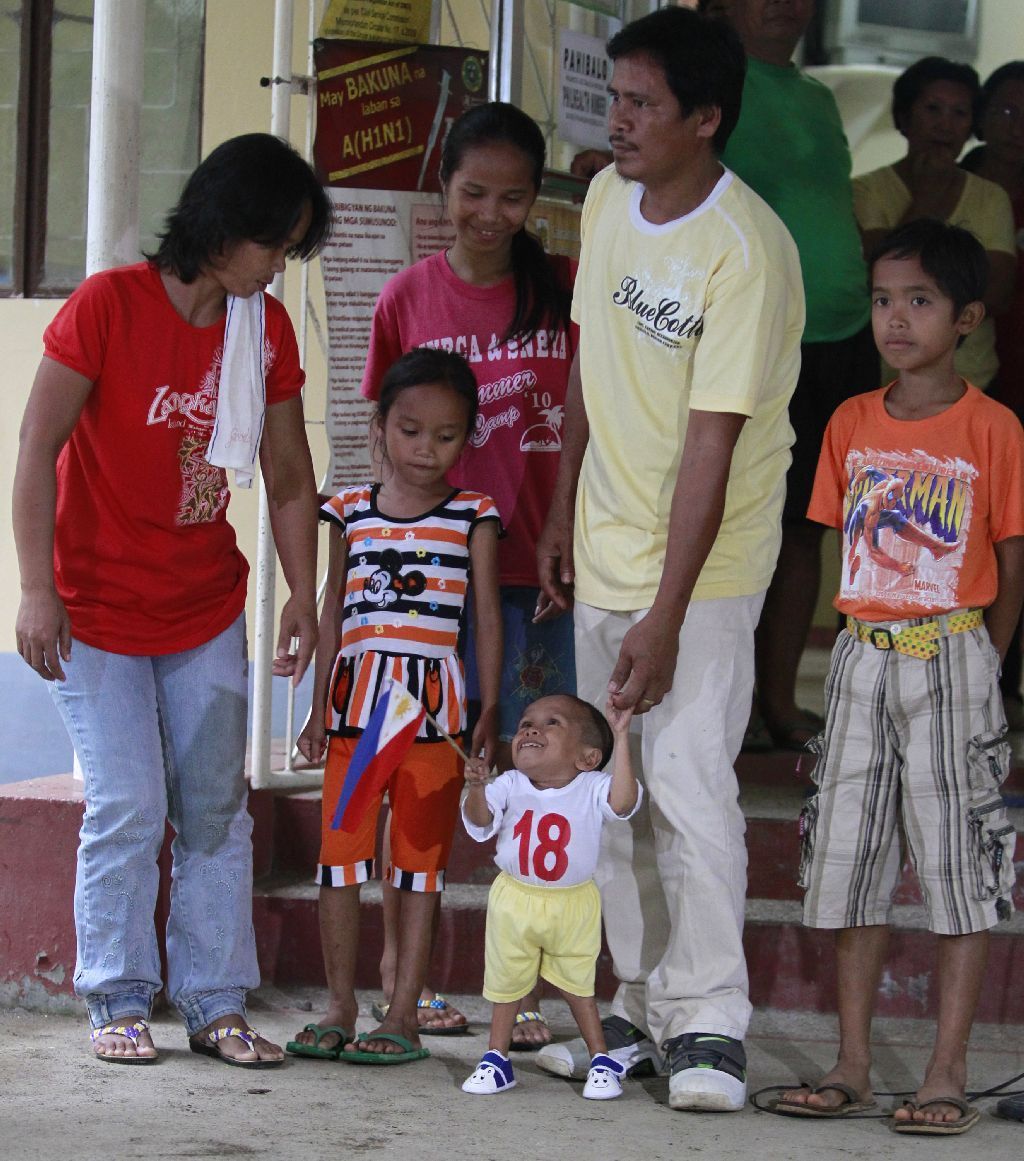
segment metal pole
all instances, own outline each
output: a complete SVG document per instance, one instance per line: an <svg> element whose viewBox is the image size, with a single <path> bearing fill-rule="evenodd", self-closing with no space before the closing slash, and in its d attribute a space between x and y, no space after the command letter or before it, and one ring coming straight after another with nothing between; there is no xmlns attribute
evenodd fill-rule
<svg viewBox="0 0 1024 1161"><path fill-rule="evenodd" d="M525 30L522 0L493 0L491 23L491 47L489 77L489 99L509 102L521 106Z"/></svg>
<svg viewBox="0 0 1024 1161"><path fill-rule="evenodd" d="M270 785L271 759L272 660L276 641L275 606L276 555L270 527L269 508L264 481L259 476L255 615L253 726L251 764L251 782L255 789ZM293 0L275 0L274 39L272 77L291 77ZM272 90L270 132L287 140L290 126L290 84L274 84ZM270 293L282 301L284 296L284 275L278 273L271 284Z"/></svg>
<svg viewBox="0 0 1024 1161"><path fill-rule="evenodd" d="M94 15L88 191L86 274L139 260L139 212L140 126L145 18L145 0L95 0Z"/></svg>

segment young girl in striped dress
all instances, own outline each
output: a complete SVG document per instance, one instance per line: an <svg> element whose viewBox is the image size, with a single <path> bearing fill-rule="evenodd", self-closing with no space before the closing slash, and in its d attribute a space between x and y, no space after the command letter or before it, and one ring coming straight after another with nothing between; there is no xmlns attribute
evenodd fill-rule
<svg viewBox="0 0 1024 1161"><path fill-rule="evenodd" d="M328 1011L319 1024L308 1025L288 1047L293 1054L368 1063L395 1063L428 1055L419 1043L416 1002L423 986L430 947L435 893L442 890L463 783L462 759L438 729L457 737L465 728L465 683L456 648L468 591L472 590L483 708L469 748L490 764L497 741L497 708L502 639L497 567L498 511L490 496L450 486L445 480L475 423L478 385L468 364L458 355L420 347L399 358L384 376L373 424L382 463L382 483L345 489L320 509L331 525L329 573L316 656L312 713L297 743L305 758L317 763L327 748L323 798L322 843L318 871L321 938L330 997ZM391 865L382 872L400 898L398 969L393 999L379 1028L365 1036L354 1036L357 1008L354 985L358 944L360 886L373 872L379 801L350 833L330 826L352 751L388 678L402 684L428 712L410 752L389 781Z"/></svg>

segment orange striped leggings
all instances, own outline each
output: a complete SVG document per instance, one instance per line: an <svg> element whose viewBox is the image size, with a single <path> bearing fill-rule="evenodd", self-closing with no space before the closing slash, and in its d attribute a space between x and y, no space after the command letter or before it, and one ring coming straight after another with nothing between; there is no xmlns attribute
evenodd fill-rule
<svg viewBox="0 0 1024 1161"><path fill-rule="evenodd" d="M387 790L391 810L390 827L391 865L385 868L383 877L400 889L427 892L443 890L463 784L463 760L446 742L416 742L388 781ZM330 828L344 777L358 738L331 736L329 743L322 798L322 840L316 882L323 886L345 886L367 881L373 874L378 819L383 796L367 812L354 833Z"/></svg>

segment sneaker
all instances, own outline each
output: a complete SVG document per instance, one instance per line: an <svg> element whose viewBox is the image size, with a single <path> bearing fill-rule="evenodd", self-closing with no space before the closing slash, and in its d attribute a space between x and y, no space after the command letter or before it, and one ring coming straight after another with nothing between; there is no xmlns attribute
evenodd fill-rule
<svg viewBox="0 0 1024 1161"><path fill-rule="evenodd" d="M661 1067L661 1062L655 1045L643 1032L625 1019L612 1015L601 1021L609 1057L623 1066L624 1074L637 1076L657 1073ZM536 1060L539 1067L550 1074L565 1078L582 1080L588 1077L591 1066L591 1056L582 1037L567 1042L545 1045L538 1053Z"/></svg>
<svg viewBox="0 0 1024 1161"><path fill-rule="evenodd" d="M508 1090L517 1084L511 1063L507 1058L497 1051L491 1050L484 1055L473 1073L462 1085L462 1092L478 1095L491 1095Z"/></svg>
<svg viewBox="0 0 1024 1161"><path fill-rule="evenodd" d="M668 1040L661 1046L670 1067L669 1104L673 1109L701 1111L738 1111L744 1107L747 1093L745 1052L741 1041L725 1036L703 1033L687 1033Z"/></svg>
<svg viewBox="0 0 1024 1161"><path fill-rule="evenodd" d="M621 1078L625 1075L626 1069L622 1064L607 1055L598 1053L593 1056L582 1095L585 1099L602 1100L613 1099L622 1095Z"/></svg>

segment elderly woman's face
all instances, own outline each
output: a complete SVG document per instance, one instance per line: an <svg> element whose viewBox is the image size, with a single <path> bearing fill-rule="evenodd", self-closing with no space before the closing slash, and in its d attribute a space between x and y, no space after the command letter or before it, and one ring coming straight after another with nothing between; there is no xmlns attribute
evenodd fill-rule
<svg viewBox="0 0 1024 1161"><path fill-rule="evenodd" d="M984 136L986 147L1001 159L1010 164L1024 165L1024 80L1008 80L1001 83L992 95L982 119L981 130Z"/></svg>
<svg viewBox="0 0 1024 1161"><path fill-rule="evenodd" d="M948 153L953 160L957 158L971 133L973 116L972 94L969 88L956 82L940 80L928 83L915 100L901 129L908 142L908 152Z"/></svg>

